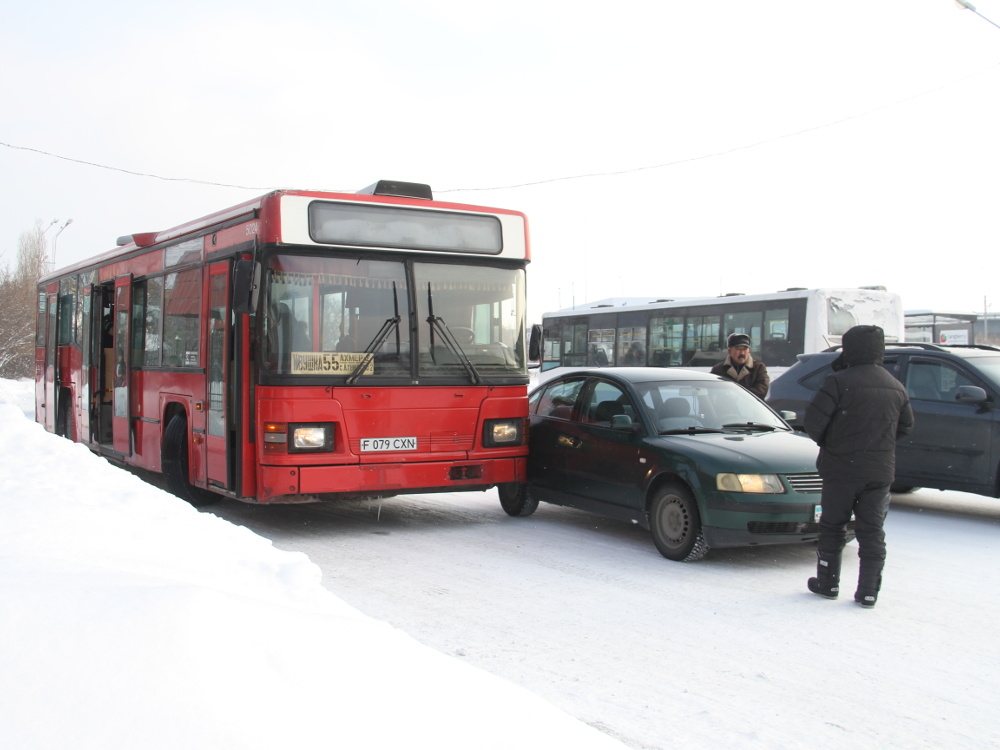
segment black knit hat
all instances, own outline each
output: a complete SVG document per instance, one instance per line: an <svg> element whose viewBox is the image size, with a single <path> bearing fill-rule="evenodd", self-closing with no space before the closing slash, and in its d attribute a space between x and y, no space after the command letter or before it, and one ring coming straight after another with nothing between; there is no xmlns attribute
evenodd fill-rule
<svg viewBox="0 0 1000 750"><path fill-rule="evenodd" d="M751 347L751 340L749 335L744 333L731 333L727 340L727 348L739 347L742 346Z"/></svg>

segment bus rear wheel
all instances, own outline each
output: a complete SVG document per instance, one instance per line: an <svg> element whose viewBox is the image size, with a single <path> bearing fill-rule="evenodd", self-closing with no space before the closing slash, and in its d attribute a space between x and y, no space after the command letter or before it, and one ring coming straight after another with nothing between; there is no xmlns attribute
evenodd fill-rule
<svg viewBox="0 0 1000 750"><path fill-rule="evenodd" d="M171 493L196 507L203 507L221 500L221 496L190 484L188 480L189 472L187 422L185 416L176 415L170 419L164 434L162 453L162 468L167 487Z"/></svg>

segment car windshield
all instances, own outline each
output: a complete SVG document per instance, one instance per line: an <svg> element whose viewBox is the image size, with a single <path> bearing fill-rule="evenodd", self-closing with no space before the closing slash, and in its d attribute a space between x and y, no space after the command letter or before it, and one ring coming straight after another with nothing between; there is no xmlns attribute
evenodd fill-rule
<svg viewBox="0 0 1000 750"><path fill-rule="evenodd" d="M773 411L743 388L735 383L722 381L664 381L634 384L652 422L662 434L710 431L761 430L765 431L789 429Z"/></svg>

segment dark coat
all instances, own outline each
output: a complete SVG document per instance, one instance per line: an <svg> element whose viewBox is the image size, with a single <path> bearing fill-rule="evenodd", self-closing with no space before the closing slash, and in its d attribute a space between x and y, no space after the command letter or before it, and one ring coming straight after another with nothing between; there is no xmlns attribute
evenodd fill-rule
<svg viewBox="0 0 1000 750"><path fill-rule="evenodd" d="M882 330L874 326L855 326L843 336L843 354L834 362L835 372L826 378L806 409L804 426L808 434L821 447L817 464L821 476L890 484L894 477L896 439L912 431L913 415L905 389L882 365L884 350Z"/></svg>
<svg viewBox="0 0 1000 750"><path fill-rule="evenodd" d="M738 374L729 356L722 362L718 363L711 368L711 373L734 381L764 399L769 389L770 379L766 366L763 362L755 361L751 356Z"/></svg>

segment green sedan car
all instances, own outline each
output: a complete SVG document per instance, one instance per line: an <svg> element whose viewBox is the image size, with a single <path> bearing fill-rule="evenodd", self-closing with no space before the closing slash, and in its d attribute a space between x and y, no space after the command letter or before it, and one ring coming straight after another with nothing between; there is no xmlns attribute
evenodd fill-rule
<svg viewBox="0 0 1000 750"><path fill-rule="evenodd" d="M639 523L650 530L655 545L664 557L680 562L702 559L710 548L814 541L817 537L821 481L816 469L817 445L794 430L769 406L736 383L699 371L647 367L572 371L539 385L529 396L530 448L527 484L501 487L501 503L508 515L531 515L540 500Z"/></svg>

